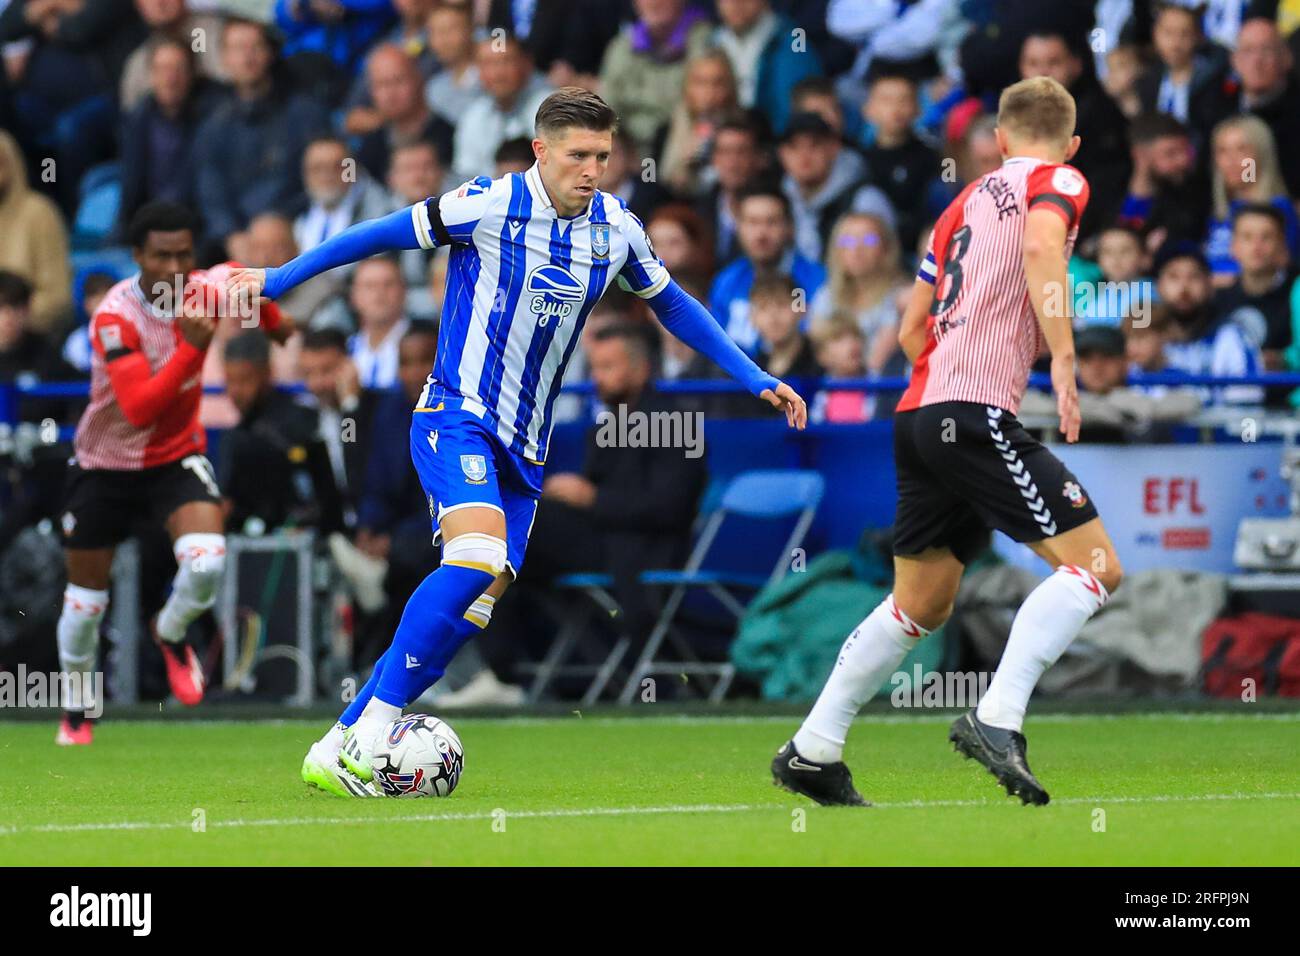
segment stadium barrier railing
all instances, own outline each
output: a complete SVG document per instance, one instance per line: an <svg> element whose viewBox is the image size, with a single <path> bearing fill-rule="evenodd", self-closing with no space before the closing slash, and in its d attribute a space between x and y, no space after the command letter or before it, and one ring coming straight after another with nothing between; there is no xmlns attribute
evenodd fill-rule
<svg viewBox="0 0 1300 956"><path fill-rule="evenodd" d="M1194 431L1176 441L1205 441L1214 438L1206 429L1224 429L1230 436L1238 433L1245 418L1257 424L1267 423L1263 433L1293 440L1300 437L1300 421L1293 406L1232 404L1211 402L1196 416L1182 423ZM75 399L89 397L89 381L0 383L0 457L9 453L13 430L20 420L22 402L27 399ZM1213 389L1246 386L1273 390L1300 389L1300 372L1275 372L1231 377L1165 372L1130 376L1125 384L1131 387L1192 387ZM790 383L809 401L819 392L858 391L874 394L899 394L909 385L907 377L888 377L845 379L790 379ZM655 389L667 395L709 395L744 394L743 386L729 379L656 380ZM595 387L590 381L565 384L562 393L579 398L595 398ZM44 429L37 440L46 443L71 440L76 427L65 423L52 434ZM1043 391L1051 391L1050 375L1035 372L1029 378L1028 387ZM294 394L305 390L301 383L284 383L276 387ZM1023 423L1031 429L1044 428L1051 423L1028 419ZM206 395L224 395L222 386L204 386ZM867 425L837 423L828 427L841 431Z"/></svg>
<svg viewBox="0 0 1300 956"><path fill-rule="evenodd" d="M1300 388L1300 370L1235 376L1192 375L1173 372L1150 373L1129 376L1126 383L1130 387L1174 387L1179 386L1208 388L1250 386L1269 388ZM25 398L80 398L89 396L89 381L80 380L57 382L26 382L0 383L0 422L15 423L18 403ZM870 393L904 392L910 382L905 376L842 379L797 379L810 395L820 391L864 391ZM744 392L743 386L729 379L690 379L686 380L658 380L654 385L660 392L674 394L719 394ZM594 395L594 385L588 381L565 384L564 393L578 395ZM1050 375L1034 372L1029 378L1029 388L1051 390ZM218 386L205 386L204 394L222 394L225 390ZM289 391L303 391L300 383L279 386Z"/></svg>

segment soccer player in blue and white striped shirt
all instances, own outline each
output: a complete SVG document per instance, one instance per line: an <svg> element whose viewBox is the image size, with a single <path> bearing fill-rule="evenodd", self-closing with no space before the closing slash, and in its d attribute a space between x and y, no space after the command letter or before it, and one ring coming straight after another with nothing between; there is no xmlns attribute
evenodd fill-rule
<svg viewBox="0 0 1300 956"><path fill-rule="evenodd" d="M535 166L493 181L485 176L380 219L357 224L279 268L241 270L230 283L241 294L276 298L317 273L384 251L452 246L436 361L412 416L411 451L443 549L441 565L420 584L409 600L391 646L339 722L310 749L302 769L305 781L341 796L374 794L369 757L379 732L440 677L459 646L489 622L494 604L521 565L540 493L555 400L586 316L614 281L645 299L668 330L711 359L760 398L785 411L790 427L805 427L806 403L789 386L764 373L728 338L705 308L676 285L658 259L640 221L619 198L596 188L608 161L616 115L599 96L578 88L562 88L546 99L536 113Z"/></svg>

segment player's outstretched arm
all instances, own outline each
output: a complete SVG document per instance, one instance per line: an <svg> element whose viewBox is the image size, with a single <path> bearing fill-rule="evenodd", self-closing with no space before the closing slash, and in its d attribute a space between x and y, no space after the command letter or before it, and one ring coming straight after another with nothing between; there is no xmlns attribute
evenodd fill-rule
<svg viewBox="0 0 1300 956"><path fill-rule="evenodd" d="M227 287L232 294L255 296L259 295L273 299L320 273L382 252L420 248L421 243L416 231L414 211L421 205L406 207L386 216L358 223L281 266L264 269L243 268L232 271Z"/></svg>
<svg viewBox="0 0 1300 956"><path fill-rule="evenodd" d="M807 414L806 403L791 387L762 370L728 337L705 307L670 279L664 289L646 300L666 329L686 344L711 359L730 376L744 385L753 394L784 411L791 427L802 429L806 426Z"/></svg>
<svg viewBox="0 0 1300 956"><path fill-rule="evenodd" d="M1069 226L1060 213L1044 204L1043 208L1031 208L1027 216L1023 244L1023 263L1031 303L1051 353L1051 378L1057 398L1061 432L1069 443L1077 440L1081 422L1075 376L1075 362L1067 258L1065 252Z"/></svg>
<svg viewBox="0 0 1300 956"><path fill-rule="evenodd" d="M170 359L154 372L144 352L137 331L119 316L99 312L91 320L92 347L103 359L115 399L126 420L135 428L149 428L166 411L173 406L185 383L199 375L216 328L216 320L199 309L184 307L178 312L177 321L182 337Z"/></svg>

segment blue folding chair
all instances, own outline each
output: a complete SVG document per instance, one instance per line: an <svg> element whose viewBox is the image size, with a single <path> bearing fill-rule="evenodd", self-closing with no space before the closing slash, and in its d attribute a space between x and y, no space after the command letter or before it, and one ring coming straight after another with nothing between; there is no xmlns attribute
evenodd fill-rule
<svg viewBox="0 0 1300 956"><path fill-rule="evenodd" d="M824 493L824 479L818 472L805 470L758 470L745 472L732 479L715 510L706 521L685 567L679 570L653 570L642 573L640 580L648 586L672 588L661 612L619 696L620 703L631 704L645 678L658 674L702 675L714 678L708 697L711 702L721 702L735 677L735 668L729 662L703 662L675 623L688 594L698 590L710 594L737 623L747 608L734 591L754 593L770 583L780 580L790 567L794 551L802 544ZM769 526L779 521L793 519L793 526L767 572L767 559L750 548L742 561L718 548L720 531L729 519L741 519L752 532L760 522ZM660 656L666 643L679 655L676 659Z"/></svg>
<svg viewBox="0 0 1300 956"><path fill-rule="evenodd" d="M602 573L572 573L553 581L552 590L560 594L579 596L578 600L552 606L551 615L563 623L541 661L521 664L520 670L534 674L527 696L529 704L540 701L556 678L588 678L588 683L581 699L581 706L588 707L595 703L610 682L631 645L631 640L621 627L622 610L613 593L614 583L612 576ZM592 625L600 611L614 627L617 635L613 644L592 636ZM574 663L575 655L586 659Z"/></svg>

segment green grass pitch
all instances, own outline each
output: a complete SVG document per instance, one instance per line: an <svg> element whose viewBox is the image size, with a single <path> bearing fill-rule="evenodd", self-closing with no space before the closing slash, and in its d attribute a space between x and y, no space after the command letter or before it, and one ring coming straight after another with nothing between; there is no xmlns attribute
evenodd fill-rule
<svg viewBox="0 0 1300 956"><path fill-rule="evenodd" d="M777 865L1221 865L1294 864L1300 855L1300 713L1257 715L1193 714L1031 716L1027 728L1032 766L1054 796L1046 808L1023 807L1002 795L987 772L952 752L945 736L950 714L867 718L855 725L847 756L860 789L878 806L866 810L821 808L773 788L767 766L773 752L798 724L795 717L675 717L451 718L467 749L466 774L451 798L348 801L310 790L297 778L301 756L322 725L318 722L103 721L92 748L56 748L51 723L0 723L0 865L269 865L392 864L447 865L607 864L618 865L768 864Z"/></svg>

